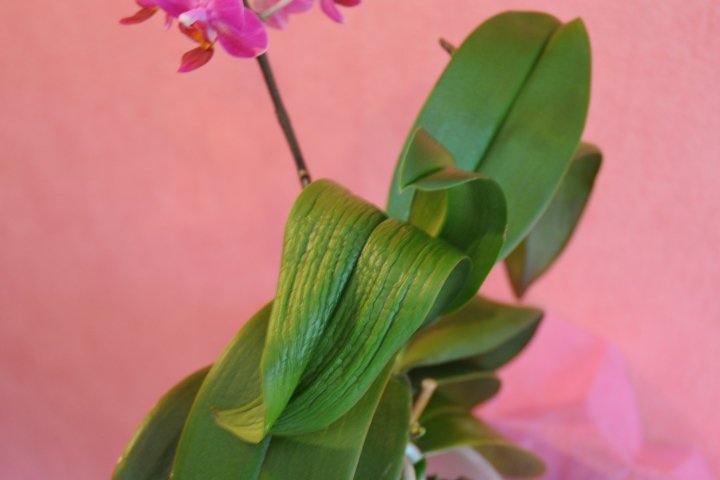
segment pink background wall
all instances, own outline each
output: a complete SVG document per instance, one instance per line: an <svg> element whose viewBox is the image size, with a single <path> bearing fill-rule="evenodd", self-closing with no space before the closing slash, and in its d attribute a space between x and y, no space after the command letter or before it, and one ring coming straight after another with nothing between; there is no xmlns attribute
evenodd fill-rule
<svg viewBox="0 0 720 480"><path fill-rule="evenodd" d="M30 0L4 3L0 33L0 341L0 477L16 479L64 478L85 479L106 478L131 431L159 395L182 375L213 360L245 319L273 295L284 220L298 188L255 62L230 59L221 51L205 69L184 76L175 73L180 54L192 45L175 32L164 33L159 18L137 27L120 27L116 20L136 8L130 0L98 4ZM370 200L382 204L399 147L418 109L447 59L435 42L440 35L457 43L483 19L508 8L545 9L565 20L581 15L587 23L595 49L593 97L586 137L602 146L607 158L582 228L564 257L527 299L618 345L629 362L649 435L662 442L697 445L709 456L720 456L718 401L720 394L720 303L716 295L720 281L720 93L720 3L715 0L509 1L368 0L365 6L347 12L348 24L340 28L316 12L294 19L289 31L272 33L272 58L314 176L334 178ZM503 273L496 273L485 288L487 293L508 297Z"/></svg>

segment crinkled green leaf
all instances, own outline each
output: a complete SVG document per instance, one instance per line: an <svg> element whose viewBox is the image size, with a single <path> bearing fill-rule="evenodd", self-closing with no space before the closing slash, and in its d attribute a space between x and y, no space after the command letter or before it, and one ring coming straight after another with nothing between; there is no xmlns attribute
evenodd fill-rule
<svg viewBox="0 0 720 480"><path fill-rule="evenodd" d="M282 311L273 307L273 320L277 311L285 312L277 317L278 326L269 329L266 350L278 353L263 356L262 369L265 389L279 385L276 380L266 378L276 374L287 380L290 376L282 371L303 371L277 421L269 425L263 396L258 397L239 407L217 410L217 422L239 437L255 443L267 432L282 436L299 435L323 429L346 413L365 393L388 363L427 318L432 317L455 295L467 272L467 258L446 243L433 239L414 227L396 220L387 220L377 224L367 236L349 278L337 275L333 281L345 284L320 288L309 297L289 292L297 281L301 285L324 282L326 270L335 270L338 254L328 253L332 261L326 261L322 253L334 249L334 245L316 244L317 253L297 253L283 256L283 272L298 272L292 281L279 281L278 298L288 299ZM308 217L333 226L337 239L358 232L357 223L352 220L353 215L367 216L366 209L359 209L351 216L339 198L351 194L331 182L315 182L300 195L293 210L286 237L286 250L297 251L292 243L311 245L317 243L307 239L318 227L293 228L294 222L309 223ZM315 298L334 291L342 292L333 309L325 308L320 315L312 311ZM329 317L320 328L307 319L324 318L327 309ZM302 357L295 364L288 352L295 352ZM285 329L295 332L293 336L281 335ZM338 217L348 218L348 222L337 222ZM323 264L322 268L304 263Z"/></svg>
<svg viewBox="0 0 720 480"><path fill-rule="evenodd" d="M467 254L472 261L471 271L457 297L447 307L448 312L460 307L474 296L496 261L503 244L506 227L506 209L504 196L497 183L482 175L457 169L450 153L423 128L419 128L415 133L402 163L400 174L403 186L416 190L408 221L435 237L443 239Z"/></svg>
<svg viewBox="0 0 720 480"><path fill-rule="evenodd" d="M558 190L547 209L526 237L506 259L506 265L513 289L518 297L522 297L530 285L550 267L566 246L580 219L591 193L595 179L601 164L602 154L595 146L582 142Z"/></svg>
<svg viewBox="0 0 720 480"><path fill-rule="evenodd" d="M258 405L263 426L252 441L258 441L279 417L302 379L314 352L338 303L363 248L372 232L386 218L379 210L331 182L319 180L305 188L293 207L287 220L280 276L267 336L267 340L262 362L264 399Z"/></svg>
<svg viewBox="0 0 720 480"><path fill-rule="evenodd" d="M354 478L356 480L379 479L398 479L402 470L404 454L409 436L409 431L412 395L409 384L405 378L395 376L391 378L384 392L379 405L372 419L369 431L365 440L362 452Z"/></svg>
<svg viewBox="0 0 720 480"><path fill-rule="evenodd" d="M491 18L470 35L452 56L448 66L428 98L412 130L422 127L450 152L461 170L479 172L496 181L504 192L507 204L508 233L499 258L504 258L525 236L550 201L580 140L588 108L590 79L590 49L586 31L581 19L563 25L552 16L531 12L508 12ZM401 219L409 219L414 192L410 190L401 191L400 165L397 166L388 202L389 216ZM412 134L404 146L402 159L412 143Z"/></svg>
<svg viewBox="0 0 720 480"><path fill-rule="evenodd" d="M119 460L112 477L115 480L168 480L180 435L197 392L206 376L210 367L206 367L192 374L179 383L161 398L140 424Z"/></svg>
<svg viewBox="0 0 720 480"><path fill-rule="evenodd" d="M457 447L472 447L476 450L501 474L513 477L534 477L542 475L545 469L543 462L531 453L515 445L479 419L475 418L468 409L449 402L438 402L433 406L429 406L422 418L421 423L426 433L415 442L425 452L429 454L437 453Z"/></svg>
<svg viewBox="0 0 720 480"><path fill-rule="evenodd" d="M411 226L395 220L387 220L378 226L368 240L333 319L310 363L307 378L277 425L278 432L290 434L324 424L326 418L346 410L357 400L358 392L364 389L412 336L427 318L433 317L446 302L448 295L453 297L465 276L465 257L445 243L434 240Z"/></svg>
<svg viewBox="0 0 720 480"><path fill-rule="evenodd" d="M401 360L401 369L429 365L435 365L463 359L470 359L481 364L486 368L491 370L497 367L490 365L500 360L507 361L522 349L534 332L542 318L542 311L535 308L513 306L495 302L477 296L462 309L441 319L430 327L416 335L406 349ZM482 361L487 354L487 359Z"/></svg>

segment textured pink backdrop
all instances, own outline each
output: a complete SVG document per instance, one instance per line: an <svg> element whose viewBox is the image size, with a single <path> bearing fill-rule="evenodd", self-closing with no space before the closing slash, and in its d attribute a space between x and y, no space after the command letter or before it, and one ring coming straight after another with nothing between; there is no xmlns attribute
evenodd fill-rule
<svg viewBox="0 0 720 480"><path fill-rule="evenodd" d="M184 37L163 31L160 18L136 27L120 27L116 19L134 10L131 0L101 3L26 1L4 3L0 42L0 323L0 478L106 479L131 431L158 396L182 375L213 360L244 320L273 294L284 219L298 188L255 63L219 55L204 69L184 76L175 73L180 54L191 46ZM368 0L364 6L348 12L347 26L335 25L316 12L294 19L289 31L272 34L272 58L314 176L335 178L368 199L382 205L396 155L411 122L447 59L435 42L440 35L458 43L480 21L507 8L545 9L565 20L581 15L587 23L595 49L593 97L586 137L602 146L607 158L581 229L563 258L527 299L614 343L627 358L640 399L646 433L663 443L695 445L719 459L720 331L720 189L720 3L715 0L487 0ZM501 271L492 276L485 291L504 298L509 294Z"/></svg>

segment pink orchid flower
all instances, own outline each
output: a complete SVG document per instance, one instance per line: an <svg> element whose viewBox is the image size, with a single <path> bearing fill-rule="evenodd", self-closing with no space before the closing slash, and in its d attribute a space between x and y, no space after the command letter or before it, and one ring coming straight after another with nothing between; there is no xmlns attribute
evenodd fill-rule
<svg viewBox="0 0 720 480"><path fill-rule="evenodd" d="M287 27L289 14L300 13L307 11L312 7L314 0L252 0L252 7L269 26L281 29ZM362 0L320 0L321 9L332 19L341 24L345 20L336 5L351 6L355 6L360 4Z"/></svg>
<svg viewBox="0 0 720 480"><path fill-rule="evenodd" d="M267 51L268 37L263 24L254 12L245 8L241 0L136 0L142 9L134 15L120 21L125 24L138 23L147 19L159 9L165 11L169 19L177 18L180 30L191 39L198 43L198 47L187 52L183 55L179 71L186 72L193 70L207 63L214 56L214 43L219 42L230 55L245 58L255 57Z"/></svg>

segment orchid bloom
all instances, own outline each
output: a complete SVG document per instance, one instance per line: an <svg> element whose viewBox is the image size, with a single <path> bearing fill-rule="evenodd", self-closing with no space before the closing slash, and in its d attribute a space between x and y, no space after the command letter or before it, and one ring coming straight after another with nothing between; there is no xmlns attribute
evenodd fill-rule
<svg viewBox="0 0 720 480"><path fill-rule="evenodd" d="M249 9L245 8L241 0L136 0L142 9L134 15L121 20L123 24L138 23L147 19L159 9L165 11L169 19L178 18L180 31L200 45L183 55L179 71L186 72L193 70L207 63L213 56L215 43L219 42L230 55L245 58L255 57L267 51L268 40L267 33L262 23L255 13Z"/></svg>
<svg viewBox="0 0 720 480"><path fill-rule="evenodd" d="M314 0L253 0L252 7L269 26L282 29L287 26L289 14L300 13L307 11L312 7ZM320 0L320 4L321 8L325 14L338 23L342 23L344 19L342 15L337 8L337 4L345 6L355 6L361 3L361 0Z"/></svg>

